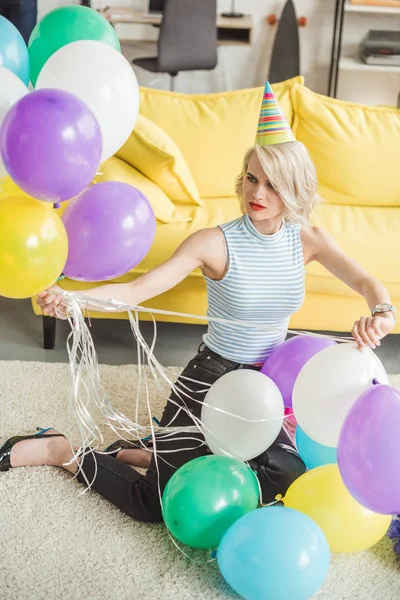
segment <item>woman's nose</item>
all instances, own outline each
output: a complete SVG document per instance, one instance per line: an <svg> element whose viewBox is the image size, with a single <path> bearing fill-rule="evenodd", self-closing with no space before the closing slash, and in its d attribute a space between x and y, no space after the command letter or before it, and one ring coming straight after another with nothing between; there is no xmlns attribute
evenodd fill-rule
<svg viewBox="0 0 400 600"><path fill-rule="evenodd" d="M259 187L255 190L254 195L254 199L257 200L263 200L265 197L265 191L263 188Z"/></svg>

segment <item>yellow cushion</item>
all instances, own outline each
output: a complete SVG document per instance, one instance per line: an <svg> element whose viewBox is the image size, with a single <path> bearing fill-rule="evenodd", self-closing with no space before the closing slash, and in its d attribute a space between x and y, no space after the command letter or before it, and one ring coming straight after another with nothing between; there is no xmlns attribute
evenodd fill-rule
<svg viewBox="0 0 400 600"><path fill-rule="evenodd" d="M399 252L400 209L395 207L370 207L335 205L318 205L313 218L313 222L330 233L343 250L362 265L374 276L381 280L388 289L392 300L400 301ZM315 293L339 296L353 296L357 294L317 262L312 262L307 267L307 293Z"/></svg>
<svg viewBox="0 0 400 600"><path fill-rule="evenodd" d="M393 301L400 301L400 286L398 270L398 233L400 229L400 209L356 206L322 205L318 206L313 216L313 223L323 228L330 233L345 252L360 263L373 275L379 278L388 289ZM120 277L117 281L129 281L133 274L138 275L152 269L170 257L179 245L193 232L206 227L213 227L240 217L239 203L236 198L206 198L207 209L184 205L178 206L181 212L190 222L171 223L166 225L158 224L153 245L144 260L129 273ZM307 293L349 297L358 295L318 263L313 261L307 267ZM200 271L197 269L189 275L189 279L200 277ZM385 259L380 252L376 252L376 248L385 248Z"/></svg>
<svg viewBox="0 0 400 600"><path fill-rule="evenodd" d="M179 147L163 129L142 115L139 115L135 127L127 141L116 154L116 156L135 168L155 183L174 201L193 203L202 206L198 190L185 159Z"/></svg>
<svg viewBox="0 0 400 600"><path fill-rule="evenodd" d="M148 254L144 259L133 271L135 273L144 273L168 259L174 252L179 245L191 234L201 229L216 226L232 220L241 216L241 212L237 198L215 198L205 199L208 208L202 208L193 206L179 205L179 210L186 216L191 218L191 221L186 223L176 223L169 225L161 225L157 227L155 238L154 242ZM188 276L191 278L200 276L200 270L198 268Z"/></svg>
<svg viewBox="0 0 400 600"><path fill-rule="evenodd" d="M328 230L337 240L344 250L380 277L388 288L393 302L400 303L400 285L398 281L396 263L396 232L400 230L400 210L395 208L379 209L375 207L351 207L327 205L319 207L315 217L315 222ZM328 329L336 331L349 331L354 321L363 314L368 314L365 300L354 292L315 262L307 266L306 288L307 296L303 308L291 318L291 328ZM212 226L237 218L240 214L237 200L233 198L206 198L207 210L195 206L183 205L179 207L182 213L193 221L184 223L158 224L154 244L143 262L130 272L121 277L116 281L128 281L164 261L188 235L199 228ZM207 300L204 280L198 268L182 282L167 293L147 301L144 305L153 308L200 315L206 313ZM61 287L70 290L91 288L94 284L72 281L67 278L61 281ZM181 322L205 323L195 319L156 315L157 320ZM125 318L123 313L91 313L91 316L106 318ZM377 247L382 247L384 240L388 242L388 251L383 262L381 254L373 251ZM37 315L41 313L33 299L33 306ZM400 334L400 322L395 331ZM140 318L151 319L148 314ZM388 260L389 254L394 257L392 261Z"/></svg>
<svg viewBox="0 0 400 600"><path fill-rule="evenodd" d="M302 86L296 86L293 92L295 110L294 131L297 139L304 143L310 152L316 167L319 180L319 193L328 203L358 206L400 206L400 170L399 166L400 148L400 109L385 107L372 107L338 100L319 95Z"/></svg>
<svg viewBox="0 0 400 600"><path fill-rule="evenodd" d="M334 205L323 204L318 206L313 215L313 223L328 231L344 251L361 264L373 275L379 278L389 290L393 302L400 302L400 288L398 262L398 233L400 229L400 209L395 207L386 208ZM241 216L237 198L206 198L207 209L185 205L179 205L179 211L191 222L180 222L157 225L155 240L150 251L143 261L129 273L121 277L117 281L129 281L133 274L138 275L148 271L169 258L180 244L192 233L200 229L225 223ZM327 296L356 297L357 294L317 262L311 262L306 269L306 282L307 294L319 294ZM188 280L202 276L198 269L189 275ZM381 252L376 249L385 249L384 258Z"/></svg>
<svg viewBox="0 0 400 600"><path fill-rule="evenodd" d="M132 185L141 191L149 201L154 211L157 220L163 223L186 222L191 218L187 216L184 216L174 204L160 188L148 178L119 158L113 157L101 166L101 174L96 176L96 182L109 181L120 181Z"/></svg>
<svg viewBox="0 0 400 600"><path fill-rule="evenodd" d="M235 180L240 171L244 154L254 144L263 91L263 87L254 88L213 94L183 94L151 89L141 88L141 99L140 112L165 130L177 144L182 151L202 197L234 197ZM272 86L278 101L290 124L294 120L290 93L292 86L303 82L303 78L299 77Z"/></svg>
<svg viewBox="0 0 400 600"><path fill-rule="evenodd" d="M398 233L400 229L400 212L399 208L353 207L321 204L317 209L313 217L313 222L328 231L347 254L362 264L373 275L378 277L387 287L393 301L400 300L400 286L398 274ZM232 220L241 216L238 200L234 198L206 198L207 209L180 204L179 208L183 215L190 217L192 221L157 226L155 239L150 251L143 261L129 273L123 276L120 280L129 280L132 276L146 272L166 260L190 234L203 228L212 227ZM307 266L306 288L308 293L350 297L357 294L315 261ZM199 269L189 275L188 280L202 276ZM385 258L383 261L381 252L376 252L376 248L385 248Z"/></svg>

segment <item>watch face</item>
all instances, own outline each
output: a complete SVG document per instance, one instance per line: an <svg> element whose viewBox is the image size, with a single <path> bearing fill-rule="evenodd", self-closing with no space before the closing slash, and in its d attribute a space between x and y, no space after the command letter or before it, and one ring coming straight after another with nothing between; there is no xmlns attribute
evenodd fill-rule
<svg viewBox="0 0 400 600"><path fill-rule="evenodd" d="M382 312L390 310L392 308L391 304L387 303L382 303L377 305L376 304L375 310L379 312Z"/></svg>

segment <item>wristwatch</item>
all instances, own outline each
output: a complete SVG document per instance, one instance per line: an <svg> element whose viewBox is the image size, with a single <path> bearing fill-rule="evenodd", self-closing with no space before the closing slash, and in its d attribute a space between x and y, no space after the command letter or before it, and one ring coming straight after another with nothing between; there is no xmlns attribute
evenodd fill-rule
<svg viewBox="0 0 400 600"><path fill-rule="evenodd" d="M392 312L395 322L396 320L396 310L394 306L388 303L380 303L382 304L378 304L372 309L371 314L373 318L376 314L388 312Z"/></svg>

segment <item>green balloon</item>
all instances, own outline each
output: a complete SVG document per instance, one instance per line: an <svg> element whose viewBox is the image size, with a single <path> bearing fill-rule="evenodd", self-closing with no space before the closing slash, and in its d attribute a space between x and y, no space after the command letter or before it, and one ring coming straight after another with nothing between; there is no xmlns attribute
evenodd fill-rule
<svg viewBox="0 0 400 600"><path fill-rule="evenodd" d="M77 5L60 7L48 13L35 27L31 34L28 45L28 49L30 61L30 76L31 82L35 86L40 71L45 63L57 50L71 42L82 40L93 40L103 42L121 52L120 42L111 24L99 12L84 6Z"/></svg>
<svg viewBox="0 0 400 600"><path fill-rule="evenodd" d="M212 455L194 459L184 465L177 470L168 482L163 494L163 517L166 525L171 534L184 544L197 548L216 548L223 536L230 526L245 514L257 508L259 499L259 491L257 478L253 471L245 464L235 459L229 457Z"/></svg>

